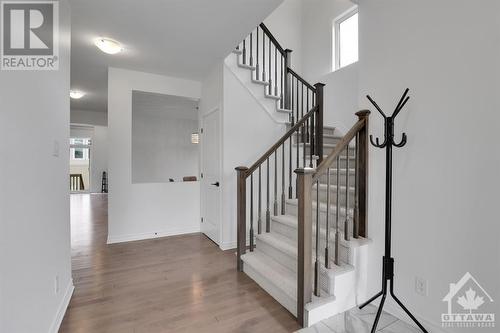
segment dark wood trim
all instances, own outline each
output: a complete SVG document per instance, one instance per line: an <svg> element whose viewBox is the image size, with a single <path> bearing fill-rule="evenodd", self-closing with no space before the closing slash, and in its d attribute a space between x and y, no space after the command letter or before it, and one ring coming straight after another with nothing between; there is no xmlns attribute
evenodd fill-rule
<svg viewBox="0 0 500 333"><path fill-rule="evenodd" d="M270 31L264 23L260 23L260 25L259 25L263 31L268 37L274 45L279 52L284 56L285 56L285 49L281 46L277 40Z"/></svg>
<svg viewBox="0 0 500 333"><path fill-rule="evenodd" d="M284 91L285 95L284 106L285 109L290 110L291 108L291 83L286 68L290 68L291 66L291 56L292 50L286 48L285 53L285 69L284 78L285 76L284 85Z"/></svg>
<svg viewBox="0 0 500 333"><path fill-rule="evenodd" d="M240 257L246 253L246 173L249 168L242 166L236 168L237 172L237 268L239 271L243 271L243 263Z"/></svg>
<svg viewBox="0 0 500 333"><path fill-rule="evenodd" d="M317 112L318 108L317 106L312 109L299 120L294 126L290 128L287 133L283 136L269 149L263 154L261 158L250 167L246 172L245 178L247 177L252 173L263 163L287 140L311 117L314 112Z"/></svg>
<svg viewBox="0 0 500 333"><path fill-rule="evenodd" d="M316 93L316 88L310 84L298 74L289 67L287 68L287 72L294 76L294 77L315 93Z"/></svg>
<svg viewBox="0 0 500 333"><path fill-rule="evenodd" d="M312 301L312 183L312 176L315 169L305 168L294 170L297 175L298 211L298 251L297 286L297 318L300 325L305 326L305 321L304 306L308 303Z"/></svg>
<svg viewBox="0 0 500 333"><path fill-rule="evenodd" d="M359 146L357 150L358 154L358 161L357 165L358 169L358 226L359 235L363 237L367 237L367 225L368 203L369 159L369 119L370 111L366 110L363 110L356 113L360 121L364 121L364 125L359 132Z"/></svg>
<svg viewBox="0 0 500 333"><path fill-rule="evenodd" d="M315 83L316 95L316 104L318 108L318 112L315 121L316 119L316 143L315 147L316 149L315 153L318 157L318 164L321 164L323 157L323 125L324 103L324 88L325 84L321 83Z"/></svg>

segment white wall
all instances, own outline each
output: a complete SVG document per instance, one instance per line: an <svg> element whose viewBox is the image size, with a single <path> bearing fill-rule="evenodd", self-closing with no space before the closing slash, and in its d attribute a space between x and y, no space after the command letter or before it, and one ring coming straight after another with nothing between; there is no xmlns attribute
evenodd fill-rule
<svg viewBox="0 0 500 333"><path fill-rule="evenodd" d="M388 112L392 111L405 87L410 87L411 99L396 121L396 140L400 139L402 130L408 134L408 145L394 152L394 176L393 249L396 260L396 291L415 313L436 326L440 326L440 314L448 310L441 300L449 290L449 283L455 282L469 270L496 301L494 305L499 315L500 252L499 247L498 199L500 155L496 144L500 127L500 104L498 98L500 71L499 60L500 2L493 0L481 1L480 7L476 2L448 0L439 1L381 0L377 1L363 0L360 4L360 84L359 99L362 106L371 108L364 95L369 94ZM373 278L369 283L370 291L375 292L380 288L381 258L383 251L383 238L384 152L371 147L370 154L370 185L369 234L375 241L371 248L370 273ZM414 291L415 275L428 280L428 297L417 296ZM379 136L382 132L382 119L376 112L371 115L371 133ZM477 329L482 332L493 332L499 329ZM443 331L458 332L457 328ZM388 309L395 308L393 302ZM429 331L437 332L435 327Z"/></svg>
<svg viewBox="0 0 500 333"><path fill-rule="evenodd" d="M103 112L88 110L75 109L71 109L70 118L71 123L76 124L98 125L99 126L107 126L107 113Z"/></svg>
<svg viewBox="0 0 500 333"><path fill-rule="evenodd" d="M68 158L69 140L70 37L69 7L67 1L60 1L60 40L59 71L2 71L0 75L0 153L2 159L0 169L0 331L29 333L48 332L57 332L73 289L71 274L70 249L69 192L68 182L69 164ZM37 172L33 172L33 160L37 161ZM54 156L54 146L58 144L58 156ZM56 276L59 281L59 289L55 291Z"/></svg>
<svg viewBox="0 0 500 333"><path fill-rule="evenodd" d="M108 74L108 108L109 180L109 203L108 207L109 221L108 242L115 242L200 231L200 194L198 182L132 184L131 159L132 99L132 90L179 96L198 99L201 95L201 86L199 82L115 68L110 68Z"/></svg>
<svg viewBox="0 0 500 333"><path fill-rule="evenodd" d="M160 96L134 92L132 98L132 183L148 183L169 182L169 178L179 182L186 176L199 176L199 145L191 143L191 135L198 132L198 122L197 101L187 100L176 105L168 106L167 102L170 96ZM173 100L180 100L172 96ZM155 104L152 108L149 103Z"/></svg>
<svg viewBox="0 0 500 333"><path fill-rule="evenodd" d="M302 65L305 79L315 84L321 77L332 72L333 28L333 20L354 6L353 2L346 0L303 0L302 23Z"/></svg>
<svg viewBox="0 0 500 333"><path fill-rule="evenodd" d="M359 73L358 68L358 63L355 63L321 77L318 81L325 83L324 92L324 121L325 125L334 126L339 131L334 134L341 135L346 133L358 119L354 114L359 110L358 91L358 77Z"/></svg>
<svg viewBox="0 0 500 333"><path fill-rule="evenodd" d="M286 132L285 125L277 123L256 100L234 75L228 67L224 65L223 74L224 87L223 102L223 144L222 149L223 155L222 198L222 236L221 247L225 249L236 247L236 174L235 167L240 166L250 166Z"/></svg>
<svg viewBox="0 0 500 333"><path fill-rule="evenodd" d="M301 74L302 70L302 33L302 6L303 0L285 0L282 4L271 13L264 21L264 23L269 29L273 35L284 49L289 49L293 51L291 54L291 61L292 67L297 73Z"/></svg>

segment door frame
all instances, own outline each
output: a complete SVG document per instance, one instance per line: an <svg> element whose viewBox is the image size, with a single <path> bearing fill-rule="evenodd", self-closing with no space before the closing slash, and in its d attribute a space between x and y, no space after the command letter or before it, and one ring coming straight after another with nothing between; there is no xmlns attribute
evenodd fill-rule
<svg viewBox="0 0 500 333"><path fill-rule="evenodd" d="M205 147L204 134L201 130L205 128L205 118L213 114L214 113L218 113L217 118L219 125L219 131L217 140L219 147L218 176L220 185L219 189L218 200L219 205L218 209L219 213L219 219L218 242L214 241L220 248L222 241L222 229L223 215L222 203L224 186L223 175L223 153L222 144L223 140L222 125L222 108L220 104L210 109L207 113L200 114L200 185L200 212L201 218L204 218L204 211L203 207L204 203L203 188L204 179L202 179L201 174L203 174L204 168L203 160ZM200 224L202 223L200 219ZM201 224L200 229L201 231Z"/></svg>

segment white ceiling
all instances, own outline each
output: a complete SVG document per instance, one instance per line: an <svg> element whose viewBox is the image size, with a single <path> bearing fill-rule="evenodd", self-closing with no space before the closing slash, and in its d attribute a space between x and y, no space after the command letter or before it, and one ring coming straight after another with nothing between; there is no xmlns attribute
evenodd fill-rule
<svg viewBox="0 0 500 333"><path fill-rule="evenodd" d="M88 94L79 100L71 100L71 108L107 112L107 67L116 67L190 79L201 80L216 62L222 60L247 33L273 11L284 0L121 0L70 0L72 13L71 88L84 91ZM120 41L125 47L125 51L117 55L105 55L92 44L96 37L108 37Z"/></svg>

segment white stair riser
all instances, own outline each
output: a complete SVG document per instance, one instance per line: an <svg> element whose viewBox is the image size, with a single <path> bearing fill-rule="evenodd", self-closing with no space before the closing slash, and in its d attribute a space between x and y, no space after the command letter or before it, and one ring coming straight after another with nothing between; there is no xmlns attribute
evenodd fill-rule
<svg viewBox="0 0 500 333"><path fill-rule="evenodd" d="M243 268L244 272L265 290L291 313L296 317L297 311L296 312L297 305L297 301L293 298L288 295L278 288L276 287L276 283L279 283L279 281L273 281L268 279L257 271L251 265L244 263Z"/></svg>
<svg viewBox="0 0 500 333"><path fill-rule="evenodd" d="M339 192L339 205L344 206L346 202L345 189L340 187ZM327 192L326 187L320 187L319 195L320 201L326 203L327 201ZM337 189L332 186L330 189L330 200L331 204L336 204L336 200L337 196L336 190ZM349 205L351 208L354 202L354 191L350 189L349 194ZM313 190L313 194L315 197L316 193L316 189L314 186Z"/></svg>
<svg viewBox="0 0 500 333"><path fill-rule="evenodd" d="M284 266L288 268L293 272L297 272L297 257L284 252L268 243L261 240L257 237L256 242L256 249L262 252L276 261L280 263Z"/></svg>
<svg viewBox="0 0 500 333"><path fill-rule="evenodd" d="M328 155L334 151L335 147L328 146L324 146L323 151L323 155ZM351 157L355 156L355 148L350 148L349 150L349 154ZM310 152L310 147L308 144L306 147L306 154L309 154ZM345 156L345 149L341 154L341 156Z"/></svg>
<svg viewBox="0 0 500 333"><path fill-rule="evenodd" d="M287 215L297 216L298 208L296 204L291 203L287 201L286 203L285 210ZM326 220L326 207L325 208L321 208L319 213L320 223L324 224ZM343 224L346 216L344 207L341 205L339 217L339 224ZM330 214L330 218L329 220L332 226L335 222L336 216L336 210L332 207ZM316 223L316 208L313 204L313 223ZM352 217L352 209L351 207L350 217Z"/></svg>
<svg viewBox="0 0 500 333"><path fill-rule="evenodd" d="M339 170L341 171L339 177L339 182L341 186L345 186L346 184L346 175L345 170ZM332 185L336 184L337 175L337 171L332 171L330 175L330 184ZM354 172L350 172L349 177L349 184L350 186L354 186L355 182L355 174ZM327 183L327 175L325 175L320 177L320 183L325 184ZM350 169L352 169L351 166L350 164Z"/></svg>
<svg viewBox="0 0 500 333"><path fill-rule="evenodd" d="M293 240L296 241L298 237L296 229L286 224L280 223L277 221L272 221L272 230L276 233ZM339 260L345 263L352 264L350 261L350 247L344 246L341 241L339 248ZM330 258L334 258L335 238L335 233L332 229L330 233L329 252ZM320 256L324 256L325 248L325 240L326 236L323 228L320 233ZM297 267L292 265L288 267L295 271ZM315 249L315 242L313 239L313 249ZM313 230L313 235L315 232L315 227ZM271 254L266 252L269 256ZM340 237L344 237L341 234Z"/></svg>

